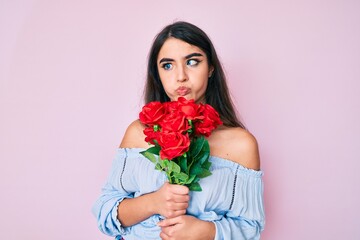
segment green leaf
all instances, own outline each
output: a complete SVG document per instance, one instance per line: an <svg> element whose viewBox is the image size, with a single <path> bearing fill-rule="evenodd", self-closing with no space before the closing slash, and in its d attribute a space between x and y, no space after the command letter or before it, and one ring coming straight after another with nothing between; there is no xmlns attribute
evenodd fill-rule
<svg viewBox="0 0 360 240"><path fill-rule="evenodd" d="M190 175L190 177L186 182L186 184L191 184L194 180L196 176L197 175Z"/></svg>
<svg viewBox="0 0 360 240"><path fill-rule="evenodd" d="M204 139L204 145L203 143L202 151L210 152L210 147L208 141L209 140Z"/></svg>
<svg viewBox="0 0 360 240"><path fill-rule="evenodd" d="M187 172L189 173L191 169L193 164L195 161L196 160L192 157L191 157L187 159L189 160L188 161L187 166L188 164L187 169L188 171Z"/></svg>
<svg viewBox="0 0 360 240"><path fill-rule="evenodd" d="M146 151L143 151L139 153L141 153L141 154L155 164L157 161L157 159L154 154L151 153Z"/></svg>
<svg viewBox="0 0 360 240"><path fill-rule="evenodd" d="M158 170L162 170L161 166L158 162L155 166L155 169Z"/></svg>
<svg viewBox="0 0 360 240"><path fill-rule="evenodd" d="M183 184L187 183L187 181L189 177L186 173L180 172L182 173L174 173L173 177L177 180L178 180L178 182Z"/></svg>
<svg viewBox="0 0 360 240"><path fill-rule="evenodd" d="M210 153L211 152L205 152L201 151L196 160L197 161L201 164L202 164L207 160L209 159Z"/></svg>
<svg viewBox="0 0 360 240"><path fill-rule="evenodd" d="M146 152L153 153L151 154L159 155L160 149L160 147L158 146L154 146L152 147L147 149Z"/></svg>
<svg viewBox="0 0 360 240"><path fill-rule="evenodd" d="M202 168L199 162L197 162L191 167L190 171L190 175L197 175L201 173L202 172Z"/></svg>
<svg viewBox="0 0 360 240"><path fill-rule="evenodd" d="M203 168L203 170L200 174L196 175L200 178L204 178L213 174L208 170Z"/></svg>
<svg viewBox="0 0 360 240"><path fill-rule="evenodd" d="M211 162L207 160L208 161L205 161L202 165L203 168L209 170L210 167L212 163Z"/></svg>
<svg viewBox="0 0 360 240"><path fill-rule="evenodd" d="M180 167L183 172L188 172L187 160L188 159L184 157L180 157L179 161L179 165Z"/></svg>
<svg viewBox="0 0 360 240"><path fill-rule="evenodd" d="M169 161L168 165L170 166L168 167L170 171L177 173L180 173L180 166L173 161Z"/></svg>
<svg viewBox="0 0 360 240"><path fill-rule="evenodd" d="M188 186L190 191L202 191L202 189L199 183L193 183Z"/></svg>
<svg viewBox="0 0 360 240"><path fill-rule="evenodd" d="M205 140L206 139L202 136L198 138L194 140L193 139L193 143L191 145L190 151L192 156L195 158L196 158L198 154L199 154L203 147Z"/></svg>
<svg viewBox="0 0 360 240"><path fill-rule="evenodd" d="M168 164L168 160L159 160L159 163L162 168L163 169L167 168Z"/></svg>

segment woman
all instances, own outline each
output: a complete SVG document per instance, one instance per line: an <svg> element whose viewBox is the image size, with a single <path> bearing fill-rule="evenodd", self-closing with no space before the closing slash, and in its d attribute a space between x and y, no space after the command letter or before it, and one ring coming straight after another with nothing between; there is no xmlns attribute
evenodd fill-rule
<svg viewBox="0 0 360 240"><path fill-rule="evenodd" d="M164 102L176 100L181 97L209 104L219 112L223 125L217 129L207 139L210 146L210 158L212 175L201 180L202 192L189 192L187 187L167 183L165 173L155 170L153 164L138 153L149 147L143 132L145 126L137 120L130 124L124 136L112 166L111 173L93 210L98 222L99 229L106 234L127 240L138 239L259 239L264 226L263 191L257 142L238 119L231 101L222 68L214 48L210 40L202 30L192 24L184 22L175 22L162 30L155 39L149 55L147 80L145 88L145 102L158 101Z"/></svg>

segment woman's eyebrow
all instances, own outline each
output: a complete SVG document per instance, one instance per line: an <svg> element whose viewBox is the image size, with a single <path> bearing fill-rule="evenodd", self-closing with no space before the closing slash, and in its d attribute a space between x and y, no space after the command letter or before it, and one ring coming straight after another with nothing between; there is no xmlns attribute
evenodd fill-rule
<svg viewBox="0 0 360 240"><path fill-rule="evenodd" d="M204 56L200 53L192 53L190 54L186 56L185 55L185 59L187 59L191 58L195 56Z"/></svg>
<svg viewBox="0 0 360 240"><path fill-rule="evenodd" d="M173 62L174 60L175 59L167 58L162 58L159 62L159 64L163 62Z"/></svg>
<svg viewBox="0 0 360 240"><path fill-rule="evenodd" d="M190 54L185 56L185 59L187 59L198 56L198 57L202 57L203 55L200 53L192 53ZM175 59L167 58L162 58L159 62L159 64L163 62L173 62L174 60Z"/></svg>

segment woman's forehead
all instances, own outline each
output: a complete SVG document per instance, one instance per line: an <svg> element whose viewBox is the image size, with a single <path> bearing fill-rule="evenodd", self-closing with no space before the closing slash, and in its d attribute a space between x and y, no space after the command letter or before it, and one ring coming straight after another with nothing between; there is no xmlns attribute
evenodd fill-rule
<svg viewBox="0 0 360 240"><path fill-rule="evenodd" d="M198 47L194 45L192 45L182 40L174 38L168 38L164 43L160 50L158 55L158 59L163 57L174 58L184 57L192 53L196 52L201 53L205 56L205 53Z"/></svg>

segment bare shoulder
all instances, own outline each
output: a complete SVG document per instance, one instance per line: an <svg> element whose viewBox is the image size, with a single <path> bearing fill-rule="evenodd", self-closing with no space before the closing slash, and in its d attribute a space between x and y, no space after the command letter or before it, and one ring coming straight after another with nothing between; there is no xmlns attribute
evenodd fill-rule
<svg viewBox="0 0 360 240"><path fill-rule="evenodd" d="M134 120L128 127L125 133L121 143L120 146L122 148L148 148L149 146L147 142L145 142L145 136L143 132L145 128L145 126L138 120Z"/></svg>
<svg viewBox="0 0 360 240"><path fill-rule="evenodd" d="M233 161L242 165L247 168L258 170L260 169L260 160L257 140L250 132L241 128L229 128L223 127L212 134L209 139L212 155L218 156Z"/></svg>

